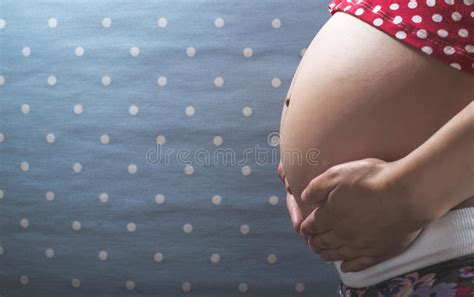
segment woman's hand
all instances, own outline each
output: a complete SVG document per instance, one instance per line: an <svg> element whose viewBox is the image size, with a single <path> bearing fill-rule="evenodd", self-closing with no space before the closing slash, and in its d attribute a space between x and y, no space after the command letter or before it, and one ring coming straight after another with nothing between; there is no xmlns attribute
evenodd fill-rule
<svg viewBox="0 0 474 297"><path fill-rule="evenodd" d="M313 179L301 195L303 202L315 205L316 209L301 223L301 233L309 238L308 243L320 256L323 261L343 261L340 269L344 272L356 272L377 264L404 251L417 236L428 221L421 219L418 215L420 210L411 209L410 196L401 180L395 177L394 162L388 163L382 160L374 158L366 159L339 164L330 168L322 174Z"/></svg>

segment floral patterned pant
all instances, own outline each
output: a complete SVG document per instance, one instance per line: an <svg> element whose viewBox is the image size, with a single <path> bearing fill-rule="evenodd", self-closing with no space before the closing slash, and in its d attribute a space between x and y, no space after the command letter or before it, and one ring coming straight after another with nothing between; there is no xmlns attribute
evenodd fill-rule
<svg viewBox="0 0 474 297"><path fill-rule="evenodd" d="M471 254L427 267L398 276L375 285L364 288L351 288L341 283L337 291L337 297L474 297L474 254Z"/></svg>

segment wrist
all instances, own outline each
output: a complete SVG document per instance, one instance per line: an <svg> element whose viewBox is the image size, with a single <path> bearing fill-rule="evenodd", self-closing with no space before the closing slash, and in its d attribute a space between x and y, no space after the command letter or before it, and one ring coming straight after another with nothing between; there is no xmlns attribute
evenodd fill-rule
<svg viewBox="0 0 474 297"><path fill-rule="evenodd" d="M417 168L408 163L410 161L406 157L386 164L384 177L386 189L392 194L389 196L392 201L392 205L395 209L397 214L401 214L402 218L415 222L421 227L441 216L449 210L444 208L438 201L439 201L435 195L437 193L432 193L428 183L425 183L421 176L423 175L422 168Z"/></svg>

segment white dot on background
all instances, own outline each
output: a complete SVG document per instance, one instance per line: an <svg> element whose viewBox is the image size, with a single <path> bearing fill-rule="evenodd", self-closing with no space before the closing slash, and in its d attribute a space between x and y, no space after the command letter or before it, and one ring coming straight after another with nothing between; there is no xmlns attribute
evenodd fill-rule
<svg viewBox="0 0 474 297"><path fill-rule="evenodd" d="M389 7L391 10L398 10L399 9L399 5L396 3L391 4Z"/></svg>
<svg viewBox="0 0 474 297"><path fill-rule="evenodd" d="M105 134L102 134L100 137L100 142L103 144L108 144L110 140L110 139L109 135Z"/></svg>
<svg viewBox="0 0 474 297"><path fill-rule="evenodd" d="M213 143L215 146L219 146L222 145L223 141L223 138L220 136L215 136L213 139Z"/></svg>
<svg viewBox="0 0 474 297"><path fill-rule="evenodd" d="M104 28L109 28L111 26L112 22L110 18L107 17L102 20L102 24Z"/></svg>
<svg viewBox="0 0 474 297"><path fill-rule="evenodd" d="M0 133L0 143L4 141L5 137L3 133Z"/></svg>
<svg viewBox="0 0 474 297"><path fill-rule="evenodd" d="M304 288L305 288L303 283L298 283L296 284L295 285L295 291L299 293L303 293L304 292Z"/></svg>
<svg viewBox="0 0 474 297"><path fill-rule="evenodd" d="M0 199L3 199L4 197L4 191L2 190L0 190Z"/></svg>
<svg viewBox="0 0 474 297"><path fill-rule="evenodd" d="M74 231L79 231L81 228L81 223L79 221L75 221L72 223L72 227Z"/></svg>
<svg viewBox="0 0 474 297"><path fill-rule="evenodd" d="M472 5L474 3L473 0L463 0L463 3L468 6Z"/></svg>
<svg viewBox="0 0 474 297"><path fill-rule="evenodd" d="M426 3L428 6L433 7L436 5L436 0L427 0Z"/></svg>
<svg viewBox="0 0 474 297"><path fill-rule="evenodd" d="M243 52L244 57L249 58L253 56L253 51L252 49L247 47L247 48L244 49Z"/></svg>
<svg viewBox="0 0 474 297"><path fill-rule="evenodd" d="M428 46L425 46L420 49L425 53L429 55L432 54L433 50L432 48Z"/></svg>
<svg viewBox="0 0 474 297"><path fill-rule="evenodd" d="M403 18L401 16L397 16L393 19L393 22L394 24L398 24L402 22Z"/></svg>
<svg viewBox="0 0 474 297"><path fill-rule="evenodd" d="M187 164L184 168L185 173L188 175L192 175L194 171L194 170L193 166L188 164L188 166Z"/></svg>
<svg viewBox="0 0 474 297"><path fill-rule="evenodd" d="M466 51L470 53L474 53L474 45L466 45L465 48ZM0 143L2 139L1 135L0 134Z"/></svg>
<svg viewBox="0 0 474 297"><path fill-rule="evenodd" d="M20 225L23 229L24 229L28 228L29 224L29 223L28 219L24 218L22 220L21 218Z"/></svg>
<svg viewBox="0 0 474 297"><path fill-rule="evenodd" d="M167 78L164 76L160 76L157 80L157 84L160 86L165 86L167 83Z"/></svg>
<svg viewBox="0 0 474 297"><path fill-rule="evenodd" d="M451 16L454 21L458 21L461 20L462 16L459 12L455 11L457 12L453 12Z"/></svg>
<svg viewBox="0 0 474 297"><path fill-rule="evenodd" d="M447 31L443 29L439 29L437 32L440 37L444 38L448 36L448 32Z"/></svg>
<svg viewBox="0 0 474 297"><path fill-rule="evenodd" d="M49 76L47 80L49 85L52 86L54 86L56 84L57 80L55 76L51 75L52 76Z"/></svg>
<svg viewBox="0 0 474 297"><path fill-rule="evenodd" d="M216 205L222 204L221 203L222 201L222 197L218 195L214 195L212 198L212 203Z"/></svg>
<svg viewBox="0 0 474 297"><path fill-rule="evenodd" d="M129 290L133 290L135 287L135 283L133 281L129 280L127 281L126 282L126 288Z"/></svg>
<svg viewBox="0 0 474 297"><path fill-rule="evenodd" d="M372 12L376 13L380 11L381 7L382 6L378 5L374 7L372 11ZM347 8L346 6L345 10ZM350 5L349 7L351 7Z"/></svg>
<svg viewBox="0 0 474 297"><path fill-rule="evenodd" d="M71 283L74 288L79 288L80 286L80 280L75 278L76 279L73 279Z"/></svg>
<svg viewBox="0 0 474 297"><path fill-rule="evenodd" d="M4 85L6 80L4 76L2 75L0 75L0 85Z"/></svg>
<svg viewBox="0 0 474 297"><path fill-rule="evenodd" d="M271 196L270 196L268 200L271 205L277 205L279 201L279 198L277 196L273 195Z"/></svg>
<svg viewBox="0 0 474 297"><path fill-rule="evenodd" d="M158 23L157 21L159 27L162 27L163 28L167 26L167 19L163 17L161 17L160 19L159 17Z"/></svg>
<svg viewBox="0 0 474 297"><path fill-rule="evenodd" d="M55 197L55 196L54 192L50 191L49 190L46 194L46 199L49 201L53 201Z"/></svg>
<svg viewBox="0 0 474 297"><path fill-rule="evenodd" d="M55 135L52 133L48 133L46 136L46 141L49 143L53 143L55 140Z"/></svg>
<svg viewBox="0 0 474 297"><path fill-rule="evenodd" d="M221 17L217 17L214 22L215 27L218 28L222 28L224 25L224 21Z"/></svg>
<svg viewBox="0 0 474 297"><path fill-rule="evenodd" d="M277 260L277 256L274 254L269 254L267 258L267 260L269 264L273 264L276 263Z"/></svg>
<svg viewBox="0 0 474 297"><path fill-rule="evenodd" d="M240 283L238 287L239 292L244 293L248 291L248 285L245 283Z"/></svg>
<svg viewBox="0 0 474 297"><path fill-rule="evenodd" d="M188 292L191 291L191 283L189 282L184 282L181 287L182 287L182 291L184 292Z"/></svg>
<svg viewBox="0 0 474 297"><path fill-rule="evenodd" d="M185 110L185 114L188 116L193 116L195 112L195 108L192 106L187 106Z"/></svg>
<svg viewBox="0 0 474 297"><path fill-rule="evenodd" d="M398 31L395 36L397 37L395 38L401 39L405 39L407 36L407 34L403 31Z"/></svg>
<svg viewBox="0 0 474 297"><path fill-rule="evenodd" d="M186 53L188 57L194 57L196 53L196 49L193 47L189 47L186 49Z"/></svg>
<svg viewBox="0 0 474 297"><path fill-rule="evenodd" d="M455 53L455 49L453 47L449 46L445 46L443 49L443 52L448 55L451 55Z"/></svg>
<svg viewBox="0 0 474 297"><path fill-rule="evenodd" d="M443 18L440 14L433 14L432 16L432 20L435 22L441 22Z"/></svg>
<svg viewBox="0 0 474 297"><path fill-rule="evenodd" d="M240 230L241 234L245 235L249 233L250 228L249 225L245 224L244 224L240 226Z"/></svg>
<svg viewBox="0 0 474 297"><path fill-rule="evenodd" d="M139 108L135 105L131 105L129 108L129 114L133 116L137 115L139 111Z"/></svg>
<svg viewBox="0 0 474 297"><path fill-rule="evenodd" d="M362 8L358 8L355 12L356 15L359 16L363 14L364 13L364 9Z"/></svg>
<svg viewBox="0 0 474 297"><path fill-rule="evenodd" d="M411 1L408 3L408 7L411 9L412 9L416 8L418 4L417 3L416 1Z"/></svg>
<svg viewBox="0 0 474 297"><path fill-rule="evenodd" d="M280 86L281 84L281 80L279 78L275 77L271 80L273 81L271 82L273 87L276 88Z"/></svg>
<svg viewBox="0 0 474 297"><path fill-rule="evenodd" d="M163 261L163 257L164 258L162 253L158 252L154 254L154 261L158 263Z"/></svg>
<svg viewBox="0 0 474 297"><path fill-rule="evenodd" d="M138 168L136 164L129 164L128 168L128 172L131 174L135 174L137 172Z"/></svg>
<svg viewBox="0 0 474 297"><path fill-rule="evenodd" d="M156 138L156 143L162 145L166 143L166 137L163 135L158 135Z"/></svg>
<svg viewBox="0 0 474 297"><path fill-rule="evenodd" d="M461 70L461 65L457 63L451 63L450 66L452 66L452 67L457 69L460 70Z"/></svg>
<svg viewBox="0 0 474 297"><path fill-rule="evenodd" d="M376 18L375 20L374 18L373 24L376 26L381 26L383 24L383 20L380 18Z"/></svg>
<svg viewBox="0 0 474 297"><path fill-rule="evenodd" d="M25 161L23 161L20 166L22 171L26 172L27 171L29 170L29 163Z"/></svg>
<svg viewBox="0 0 474 297"><path fill-rule="evenodd" d="M418 15L416 15L412 17L412 21L415 23L421 23L422 21L422 17Z"/></svg>
<svg viewBox="0 0 474 297"><path fill-rule="evenodd" d="M165 196L161 194L157 194L155 197L155 202L158 204L163 204L165 200Z"/></svg>
<svg viewBox="0 0 474 297"><path fill-rule="evenodd" d="M48 26L51 28L56 28L57 26L57 19L55 18L50 18L48 21Z"/></svg>
<svg viewBox="0 0 474 297"><path fill-rule="evenodd" d="M193 226L191 224L187 223L183 225L183 231L188 234L192 232L193 228Z"/></svg>
<svg viewBox="0 0 474 297"><path fill-rule="evenodd" d="M101 80L101 82L103 86L108 86L110 85L112 80L111 81L111 77L106 75L107 76L103 76Z"/></svg>
<svg viewBox="0 0 474 297"><path fill-rule="evenodd" d="M416 32L417 37L424 39L426 39L428 34L427 35L427 31L425 29L421 29Z"/></svg>
<svg viewBox="0 0 474 297"><path fill-rule="evenodd" d="M82 165L79 163L74 163L73 166L73 171L76 173L80 173L82 170Z"/></svg>
<svg viewBox="0 0 474 297"><path fill-rule="evenodd" d="M28 276L24 275L23 274L20 278L20 283L23 285L27 285L29 281L29 280Z"/></svg>
<svg viewBox="0 0 474 297"><path fill-rule="evenodd" d="M242 167L241 171L244 176L247 176L251 174L251 168L247 165L246 165Z"/></svg>
<svg viewBox="0 0 474 297"><path fill-rule="evenodd" d="M127 230L130 232L135 232L136 230L136 224L132 222L130 223L128 223L127 226Z"/></svg>
<svg viewBox="0 0 474 297"><path fill-rule="evenodd" d="M0 19L0 29L4 29L6 26L6 21L4 19Z"/></svg>
<svg viewBox="0 0 474 297"><path fill-rule="evenodd" d="M136 57L139 55L140 51L138 47L131 47L129 53L130 51L130 54L131 56Z"/></svg>
<svg viewBox="0 0 474 297"><path fill-rule="evenodd" d="M211 262L215 264L219 262L220 260L220 255L216 253L215 253L211 255L210 260Z"/></svg>
<svg viewBox="0 0 474 297"><path fill-rule="evenodd" d="M82 105L78 104L76 105L75 105L73 109L74 113L78 115L82 113L83 112L83 108Z"/></svg>
<svg viewBox="0 0 474 297"><path fill-rule="evenodd" d="M74 52L76 56L78 56L79 57L84 55L84 48L82 47L76 47Z"/></svg>
<svg viewBox="0 0 474 297"><path fill-rule="evenodd" d="M467 30L463 28L459 30L458 31L458 35L465 38L466 36L467 38L469 34L468 30Z"/></svg>
<svg viewBox="0 0 474 297"><path fill-rule="evenodd" d="M454 4L454 0L445 0L445 3L449 5L453 5Z"/></svg>
<svg viewBox="0 0 474 297"><path fill-rule="evenodd" d="M101 193L99 196L99 200L103 203L105 203L109 200L109 196L108 194L104 192L105 193Z"/></svg>
<svg viewBox="0 0 474 297"><path fill-rule="evenodd" d="M48 258L52 258L54 255L55 254L53 249L49 248L45 251L45 256Z"/></svg>
<svg viewBox="0 0 474 297"><path fill-rule="evenodd" d="M31 49L29 47L25 47L22 49L22 53L24 57L29 57L31 54Z"/></svg>
<svg viewBox="0 0 474 297"><path fill-rule="evenodd" d="M21 112L25 114L29 113L30 109L30 106L27 104L22 104L21 107Z"/></svg>
<svg viewBox="0 0 474 297"><path fill-rule="evenodd" d="M98 255L99 259L103 261L106 261L108 257L108 253L105 251L100 251Z"/></svg>
<svg viewBox="0 0 474 297"><path fill-rule="evenodd" d="M251 107L246 106L246 108L245 106L242 110L242 114L246 117L250 117L251 116L253 111Z"/></svg>
<svg viewBox="0 0 474 297"><path fill-rule="evenodd" d="M219 76L215 78L214 81L214 85L218 87L222 87L224 83L224 78Z"/></svg>
<svg viewBox="0 0 474 297"><path fill-rule="evenodd" d="M272 20L272 27L275 29L279 29L281 26L281 20L277 18L276 18Z"/></svg>

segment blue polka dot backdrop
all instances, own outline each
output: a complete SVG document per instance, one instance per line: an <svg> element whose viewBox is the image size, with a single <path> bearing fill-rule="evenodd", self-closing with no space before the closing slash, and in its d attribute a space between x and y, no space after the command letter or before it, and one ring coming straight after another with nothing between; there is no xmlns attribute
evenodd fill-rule
<svg viewBox="0 0 474 297"><path fill-rule="evenodd" d="M0 7L0 297L86 296L334 296L339 282L334 266L321 262L318 257L292 229L285 203L284 189L277 176L279 120L284 99L297 66L311 40L329 16L325 1L301 0L179 1L49 1L1 0Z"/></svg>

